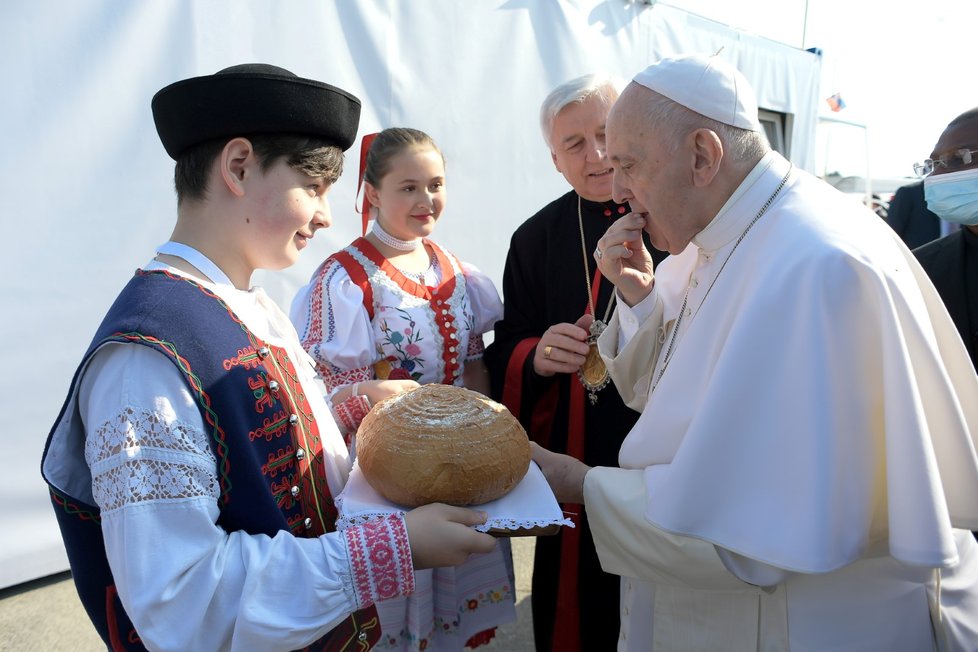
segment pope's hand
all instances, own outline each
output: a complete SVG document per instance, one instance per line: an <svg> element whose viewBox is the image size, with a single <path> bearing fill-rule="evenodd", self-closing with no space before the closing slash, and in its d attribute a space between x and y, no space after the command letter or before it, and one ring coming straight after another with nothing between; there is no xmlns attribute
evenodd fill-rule
<svg viewBox="0 0 978 652"><path fill-rule="evenodd" d="M576 458L548 450L531 441L531 458L539 465L553 492L558 502L584 504L583 486L585 475L591 468Z"/></svg>
<svg viewBox="0 0 978 652"><path fill-rule="evenodd" d="M405 514L405 519L412 556L414 569L454 566L465 562L471 554L492 552L496 544L496 539L490 535L476 531L472 527L486 522L488 516L485 512L437 503L416 508Z"/></svg>
<svg viewBox="0 0 978 652"><path fill-rule="evenodd" d="M651 255L645 247L642 235L646 220L637 213L629 213L614 222L599 241L594 255L601 273L616 286L620 296L629 306L633 306L645 298L651 291L654 283L653 262Z"/></svg>

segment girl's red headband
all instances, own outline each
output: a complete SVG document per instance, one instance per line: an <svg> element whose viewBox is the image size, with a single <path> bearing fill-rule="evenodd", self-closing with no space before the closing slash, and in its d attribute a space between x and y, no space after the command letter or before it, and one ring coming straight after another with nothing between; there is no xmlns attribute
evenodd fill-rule
<svg viewBox="0 0 978 652"><path fill-rule="evenodd" d="M359 195L363 184L367 157L371 144L379 133L365 134L362 139L361 144L357 193ZM362 226L362 235L366 235L372 205L367 197L366 190L364 189L361 206Z"/></svg>

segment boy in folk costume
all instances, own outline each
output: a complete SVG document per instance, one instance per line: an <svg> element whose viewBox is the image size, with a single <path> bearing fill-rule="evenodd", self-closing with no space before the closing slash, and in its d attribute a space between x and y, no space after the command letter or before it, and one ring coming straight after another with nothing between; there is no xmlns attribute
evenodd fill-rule
<svg viewBox="0 0 978 652"><path fill-rule="evenodd" d="M343 153L354 141L361 103L344 91L273 66L249 63L169 85L153 97L153 113L164 148L176 162L177 219L173 234L123 290L107 314L81 364L45 449L41 471L49 484L79 594L103 640L113 649L341 650L351 643L361 650L380 638L373 602L412 593L415 569L461 563L470 553L491 551L496 541L467 527L485 521L482 513L435 504L337 534L333 499L346 481L350 463L346 448L314 379L314 370L287 318L250 278L255 269L280 269L293 264L316 230L331 224L326 194L342 171Z"/></svg>

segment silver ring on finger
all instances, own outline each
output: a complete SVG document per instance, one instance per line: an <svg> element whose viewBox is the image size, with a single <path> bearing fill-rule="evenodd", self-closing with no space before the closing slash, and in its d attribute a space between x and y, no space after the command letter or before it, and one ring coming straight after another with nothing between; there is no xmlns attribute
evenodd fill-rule
<svg viewBox="0 0 978 652"><path fill-rule="evenodd" d="M594 256L596 260L601 260L603 256L603 252L600 248L596 248L594 252Z"/></svg>

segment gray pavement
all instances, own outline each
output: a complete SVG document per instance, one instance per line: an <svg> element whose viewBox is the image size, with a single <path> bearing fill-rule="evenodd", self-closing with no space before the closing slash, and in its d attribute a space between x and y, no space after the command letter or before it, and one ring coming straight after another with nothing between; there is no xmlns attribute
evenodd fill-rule
<svg viewBox="0 0 978 652"><path fill-rule="evenodd" d="M45 651L56 652L93 652L105 649L82 608L69 575L65 573L0 591L0 651L21 652ZM489 645L479 648L480 652L533 652L532 619L530 608L530 580L535 539L530 537L512 539L516 575L517 621L499 628L496 639Z"/></svg>

